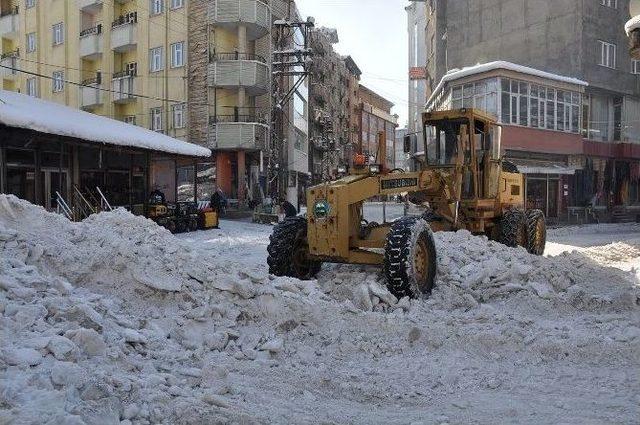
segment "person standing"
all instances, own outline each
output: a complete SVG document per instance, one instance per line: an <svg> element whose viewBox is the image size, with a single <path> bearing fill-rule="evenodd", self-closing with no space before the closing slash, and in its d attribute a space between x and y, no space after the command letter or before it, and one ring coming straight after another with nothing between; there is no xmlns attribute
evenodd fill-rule
<svg viewBox="0 0 640 425"><path fill-rule="evenodd" d="M297 216L298 212L294 205L292 204L287 200L283 198L280 203L280 207L282 211L283 211L286 218L290 217L294 217Z"/></svg>

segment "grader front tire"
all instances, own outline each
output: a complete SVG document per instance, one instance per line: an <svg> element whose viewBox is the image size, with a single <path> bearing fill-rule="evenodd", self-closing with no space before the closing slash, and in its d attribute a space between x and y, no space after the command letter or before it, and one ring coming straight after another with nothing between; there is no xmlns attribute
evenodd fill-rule
<svg viewBox="0 0 640 425"><path fill-rule="evenodd" d="M436 253L433 233L427 221L418 217L405 217L394 222L390 229L386 241L383 266L388 290L399 299L408 296L414 298L430 294L434 286L436 274Z"/></svg>
<svg viewBox="0 0 640 425"><path fill-rule="evenodd" d="M527 248L528 252L534 255L543 255L546 244L546 225L544 213L540 210L529 210L526 212L528 237Z"/></svg>
<svg viewBox="0 0 640 425"><path fill-rule="evenodd" d="M269 273L281 277L286 276L306 280L312 279L320 270L321 266L321 262L313 261L308 259L307 227L307 220L303 217L290 217L275 226L273 233L270 237L270 242L267 249L268 253L267 262L269 266Z"/></svg>

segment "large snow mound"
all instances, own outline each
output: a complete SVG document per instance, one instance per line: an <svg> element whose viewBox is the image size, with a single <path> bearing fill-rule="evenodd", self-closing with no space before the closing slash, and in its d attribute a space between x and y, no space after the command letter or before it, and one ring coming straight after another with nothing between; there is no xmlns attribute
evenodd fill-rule
<svg viewBox="0 0 640 425"><path fill-rule="evenodd" d="M229 252L213 253L177 238L151 221L121 210L95 215L77 224L11 196L0 195L0 317L3 344L0 353L0 423L102 424L201 423L487 423L499 417L515 423L632 423L638 419L640 380L640 295L634 273L603 267L582 252L550 258L533 257L521 249L511 249L465 232L436 234L439 270L434 294L427 300L396 299L386 290L378 268L326 265L316 282L270 277L262 264L246 264ZM612 258L619 259L621 250L615 248Z"/></svg>

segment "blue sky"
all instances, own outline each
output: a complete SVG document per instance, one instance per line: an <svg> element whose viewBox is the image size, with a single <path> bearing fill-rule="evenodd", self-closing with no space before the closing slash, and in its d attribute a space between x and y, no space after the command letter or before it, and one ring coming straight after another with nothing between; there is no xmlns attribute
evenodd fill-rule
<svg viewBox="0 0 640 425"><path fill-rule="evenodd" d="M317 26L333 27L338 30L340 42L335 48L339 53L351 55L363 72L362 83L395 103L394 112L400 116L399 126L405 126L407 118L407 106L408 41L405 6L410 2L406 0L296 0L302 15L315 17Z"/></svg>

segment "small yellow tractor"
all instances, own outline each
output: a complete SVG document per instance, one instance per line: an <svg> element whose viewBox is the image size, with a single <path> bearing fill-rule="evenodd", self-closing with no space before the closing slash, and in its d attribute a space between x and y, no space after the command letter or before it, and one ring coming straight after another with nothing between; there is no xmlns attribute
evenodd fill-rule
<svg viewBox="0 0 640 425"><path fill-rule="evenodd" d="M415 155L420 164L420 171L386 170L384 160L366 162L364 155L357 155L350 173L337 181L329 182L307 189L307 216L289 218L275 226L268 248L269 273L309 280L317 274L323 262L374 265L382 265L388 289L397 297L429 295L434 285L436 273L436 253L433 232L465 229L476 235L482 235L511 247L522 246L534 255L543 255L546 241L545 218L541 210L525 210L523 177L515 166L501 158L501 129L493 117L479 110L461 109L449 111L425 112L423 116L423 131L424 155ZM368 200L402 193L410 202L427 207L423 216L407 216L390 223L368 223L363 218L363 203ZM381 135L378 142L378 158L386 158L385 136Z"/></svg>

